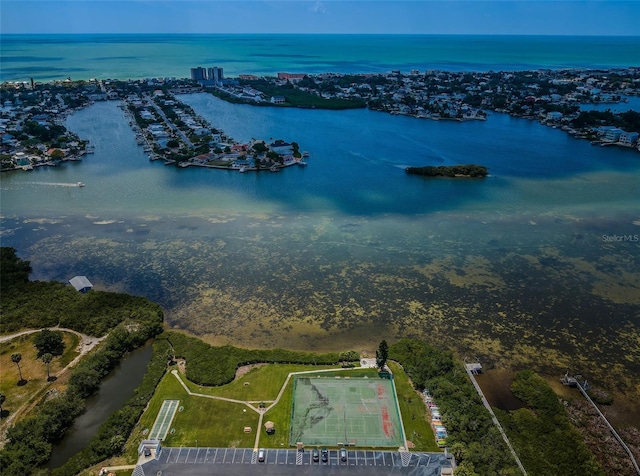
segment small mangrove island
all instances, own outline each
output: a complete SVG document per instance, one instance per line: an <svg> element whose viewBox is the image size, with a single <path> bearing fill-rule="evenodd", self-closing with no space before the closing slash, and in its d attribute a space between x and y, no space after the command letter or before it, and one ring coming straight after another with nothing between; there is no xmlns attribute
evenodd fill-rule
<svg viewBox="0 0 640 476"><path fill-rule="evenodd" d="M467 164L465 165L438 166L408 167L405 169L406 173L431 177L468 177L475 178L486 177L488 174L488 169L484 166L473 164Z"/></svg>

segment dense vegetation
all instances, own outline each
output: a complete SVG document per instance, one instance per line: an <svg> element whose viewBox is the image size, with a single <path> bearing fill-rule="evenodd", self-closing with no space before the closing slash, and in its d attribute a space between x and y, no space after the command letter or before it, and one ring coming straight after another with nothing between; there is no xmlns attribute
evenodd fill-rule
<svg viewBox="0 0 640 476"><path fill-rule="evenodd" d="M162 312L159 306L144 299L120 294L91 292L84 295L61 283L25 282L24 273L30 271L29 264L17 258L15 249L2 249L2 318L0 328L2 332L29 327L53 326L58 323L78 331L101 335L110 330L108 335L95 351L82 360L72 371L66 389L58 396L47 396L37 404L30 416L17 422L7 431L7 442L0 454L0 466L5 474L28 475L39 471L38 467L50 458L53 443L59 440L84 408L84 399L97 390L101 380L119 361L124 354L142 345L149 339L162 332ZM114 451L118 449L118 439L106 443ZM81 309L84 304L90 309ZM114 426L122 427L121 422Z"/></svg>
<svg viewBox="0 0 640 476"><path fill-rule="evenodd" d="M531 371L523 371L516 376L511 387L513 393L529 407L509 412L497 411L496 414L527 471L531 474L542 475L591 475L596 476L605 474L585 445L581 436L571 424L563 405L544 379Z"/></svg>
<svg viewBox="0 0 640 476"><path fill-rule="evenodd" d="M98 389L102 378L116 365L124 354L138 347L156 334L157 327L153 325L128 325L119 327L111 332L96 352L83 359L72 372L67 388L64 392L55 398L41 402L35 409L32 416L18 422L7 431L8 442L0 455L0 466L10 474L29 475L50 458L53 444L61 438L77 416L84 411L84 400ZM123 440L118 448L118 438L103 443L115 451L123 447L128 432L122 434Z"/></svg>
<svg viewBox="0 0 640 476"><path fill-rule="evenodd" d="M295 88L289 83L283 86L277 86L264 79L259 80L242 80L241 84L249 86L254 89L262 92L267 99L274 96L281 96L285 98L285 103L276 105L269 103L257 103L251 100L247 101L224 93L218 90L214 90L214 94L230 102L235 102L246 103L256 105L264 105L284 107L296 107L340 110L342 109L363 108L367 106L364 100L333 98L326 99L318 95Z"/></svg>
<svg viewBox="0 0 640 476"><path fill-rule="evenodd" d="M476 391L472 385L461 363L453 358L451 353L436 349L420 341L410 340L402 340L389 347L389 358L398 361L404 368L418 390L429 389L439 407L449 434L447 443L458 464L456 475L500 475L504 476L520 474L518 469L498 431L493 424L490 414L484 407Z"/></svg>
<svg viewBox="0 0 640 476"><path fill-rule="evenodd" d="M127 437L131 432L141 416L154 393L157 385L166 371L168 358L170 353L170 347L167 340L160 335L153 344L153 354L142 383L135 390L133 395L125 403L122 408L114 413L100 427L88 447L71 458L62 466L53 471L53 476L71 476L78 473L83 469L106 459L123 453Z"/></svg>
<svg viewBox="0 0 640 476"><path fill-rule="evenodd" d="M3 297L3 301L6 295L12 288L21 286L29 281L29 275L32 270L29 261L21 260L16 254L16 249L9 247L0 247L0 292ZM0 325L5 321L3 317Z"/></svg>
<svg viewBox="0 0 640 476"><path fill-rule="evenodd" d="M84 294L78 292L72 287L60 282L28 281L29 263L16 257L14 248L2 248L2 271L0 287L2 294L0 305L0 333L10 333L26 328L36 328L61 326L94 336L102 336L121 322L130 319L147 324L156 323L157 332L161 332L162 312L160 307L144 298L125 294L95 291Z"/></svg>
<svg viewBox="0 0 640 476"><path fill-rule="evenodd" d="M243 349L230 346L211 346L198 339L177 333L168 333L167 338L172 346L175 358L183 358L187 361L186 375L189 380L198 384L215 386L227 384L234 379L236 370L239 366L255 363L263 363L330 364L358 360L358 354L354 352L319 354L292 351L280 349L254 350Z"/></svg>
<svg viewBox="0 0 640 476"><path fill-rule="evenodd" d="M596 127L604 125L612 125L629 132L636 131L640 132L640 112L631 110L621 113L614 113L610 110L601 111L595 110L581 111L577 117L571 121L571 125L578 128L587 127Z"/></svg>
<svg viewBox="0 0 640 476"><path fill-rule="evenodd" d="M473 164L468 164L466 165L440 166L408 167L405 169L406 173L411 174L434 177L436 176L449 177L463 176L468 177L486 177L488 173L487 167Z"/></svg>

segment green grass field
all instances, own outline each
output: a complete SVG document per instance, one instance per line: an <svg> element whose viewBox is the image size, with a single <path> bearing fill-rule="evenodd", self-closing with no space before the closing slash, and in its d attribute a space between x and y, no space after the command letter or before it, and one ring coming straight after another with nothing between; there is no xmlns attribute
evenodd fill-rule
<svg viewBox="0 0 640 476"><path fill-rule="evenodd" d="M251 369L248 373L228 384L217 387L210 387L200 386L183 378L192 392L196 392L208 395L212 395L246 401L272 401L276 399L279 392L289 373L294 372L325 369L332 367L319 365L317 366L288 364L271 364Z"/></svg>
<svg viewBox="0 0 640 476"><path fill-rule="evenodd" d="M255 433L258 420L258 414L250 410L244 405L194 396L189 396L173 375L168 373L161 381L147 409L141 418L139 428L137 432L137 442L146 437L143 432L144 429L151 429L164 400L169 399L180 400L180 405L184 407L184 411L176 413L172 426L174 433L169 432L164 442L168 446L250 447L254 445ZM253 430L250 434L242 432L245 426L251 426Z"/></svg>
<svg viewBox="0 0 640 476"><path fill-rule="evenodd" d="M398 401L403 420L406 438L413 443L416 451L438 452L442 451L436 444L434 435L429 422L426 407L420 394L415 391L407 375L397 363L393 362L388 362L389 367L393 373Z"/></svg>
<svg viewBox="0 0 640 476"><path fill-rule="evenodd" d="M35 334L30 334L17 337L9 341L0 344L0 393L5 394L6 400L3 406L3 411L14 412L31 398L37 395L46 388L55 387L61 382L47 383L47 375L46 366L41 359L36 360L37 352L32 340ZM50 375L54 375L67 365L78 355L79 337L75 334L63 332L65 347L63 355L54 358L50 364ZM26 385L18 386L19 376L18 367L11 360L12 353L20 353L22 357L20 365L23 377L28 381Z"/></svg>
<svg viewBox="0 0 640 476"><path fill-rule="evenodd" d="M278 404L264 415L263 422L274 421L276 430L274 435L267 435L263 427L258 430L258 414L242 404L214 400L196 396L189 396L174 376L169 371L159 384L153 397L139 424L129 440L127 453L129 461L134 458L139 441L149 436L143 433L144 429L151 429L164 400L178 399L184 408L184 412L177 412L172 425L176 432L168 434L164 444L170 446L253 447L257 430L261 431L260 446L268 448L289 447L293 379L289 382ZM182 379L193 392L246 401L267 402L275 399L289 373L321 370L327 366L271 364L255 368L230 384L218 387L203 387L190 382L181 374ZM417 451L438 451L426 417L426 409L418 394L413 389L408 378L399 366L391 363L395 378L397 394L407 436L416 446ZM342 377L361 378L365 376L378 379L375 369L363 369L347 370L337 369L331 372L319 372L324 377ZM252 433L243 433L244 426L252 427Z"/></svg>

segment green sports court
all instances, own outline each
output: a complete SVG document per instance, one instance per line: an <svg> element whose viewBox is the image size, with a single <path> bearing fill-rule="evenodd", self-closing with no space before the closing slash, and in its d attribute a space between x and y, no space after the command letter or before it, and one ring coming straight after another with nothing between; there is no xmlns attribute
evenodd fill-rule
<svg viewBox="0 0 640 476"><path fill-rule="evenodd" d="M394 386L391 380L378 378L339 378L315 376L296 376L294 380L290 436L290 444L294 445L299 442L313 446L335 446L398 447L404 445L403 435Z"/></svg>

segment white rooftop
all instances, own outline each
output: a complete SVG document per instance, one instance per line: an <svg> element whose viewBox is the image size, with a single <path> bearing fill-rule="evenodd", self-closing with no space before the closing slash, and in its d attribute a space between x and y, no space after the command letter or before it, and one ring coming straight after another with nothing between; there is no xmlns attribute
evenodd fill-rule
<svg viewBox="0 0 640 476"><path fill-rule="evenodd" d="M69 281L70 284L78 291L88 288L93 288L93 286L86 276L76 276L70 280Z"/></svg>

